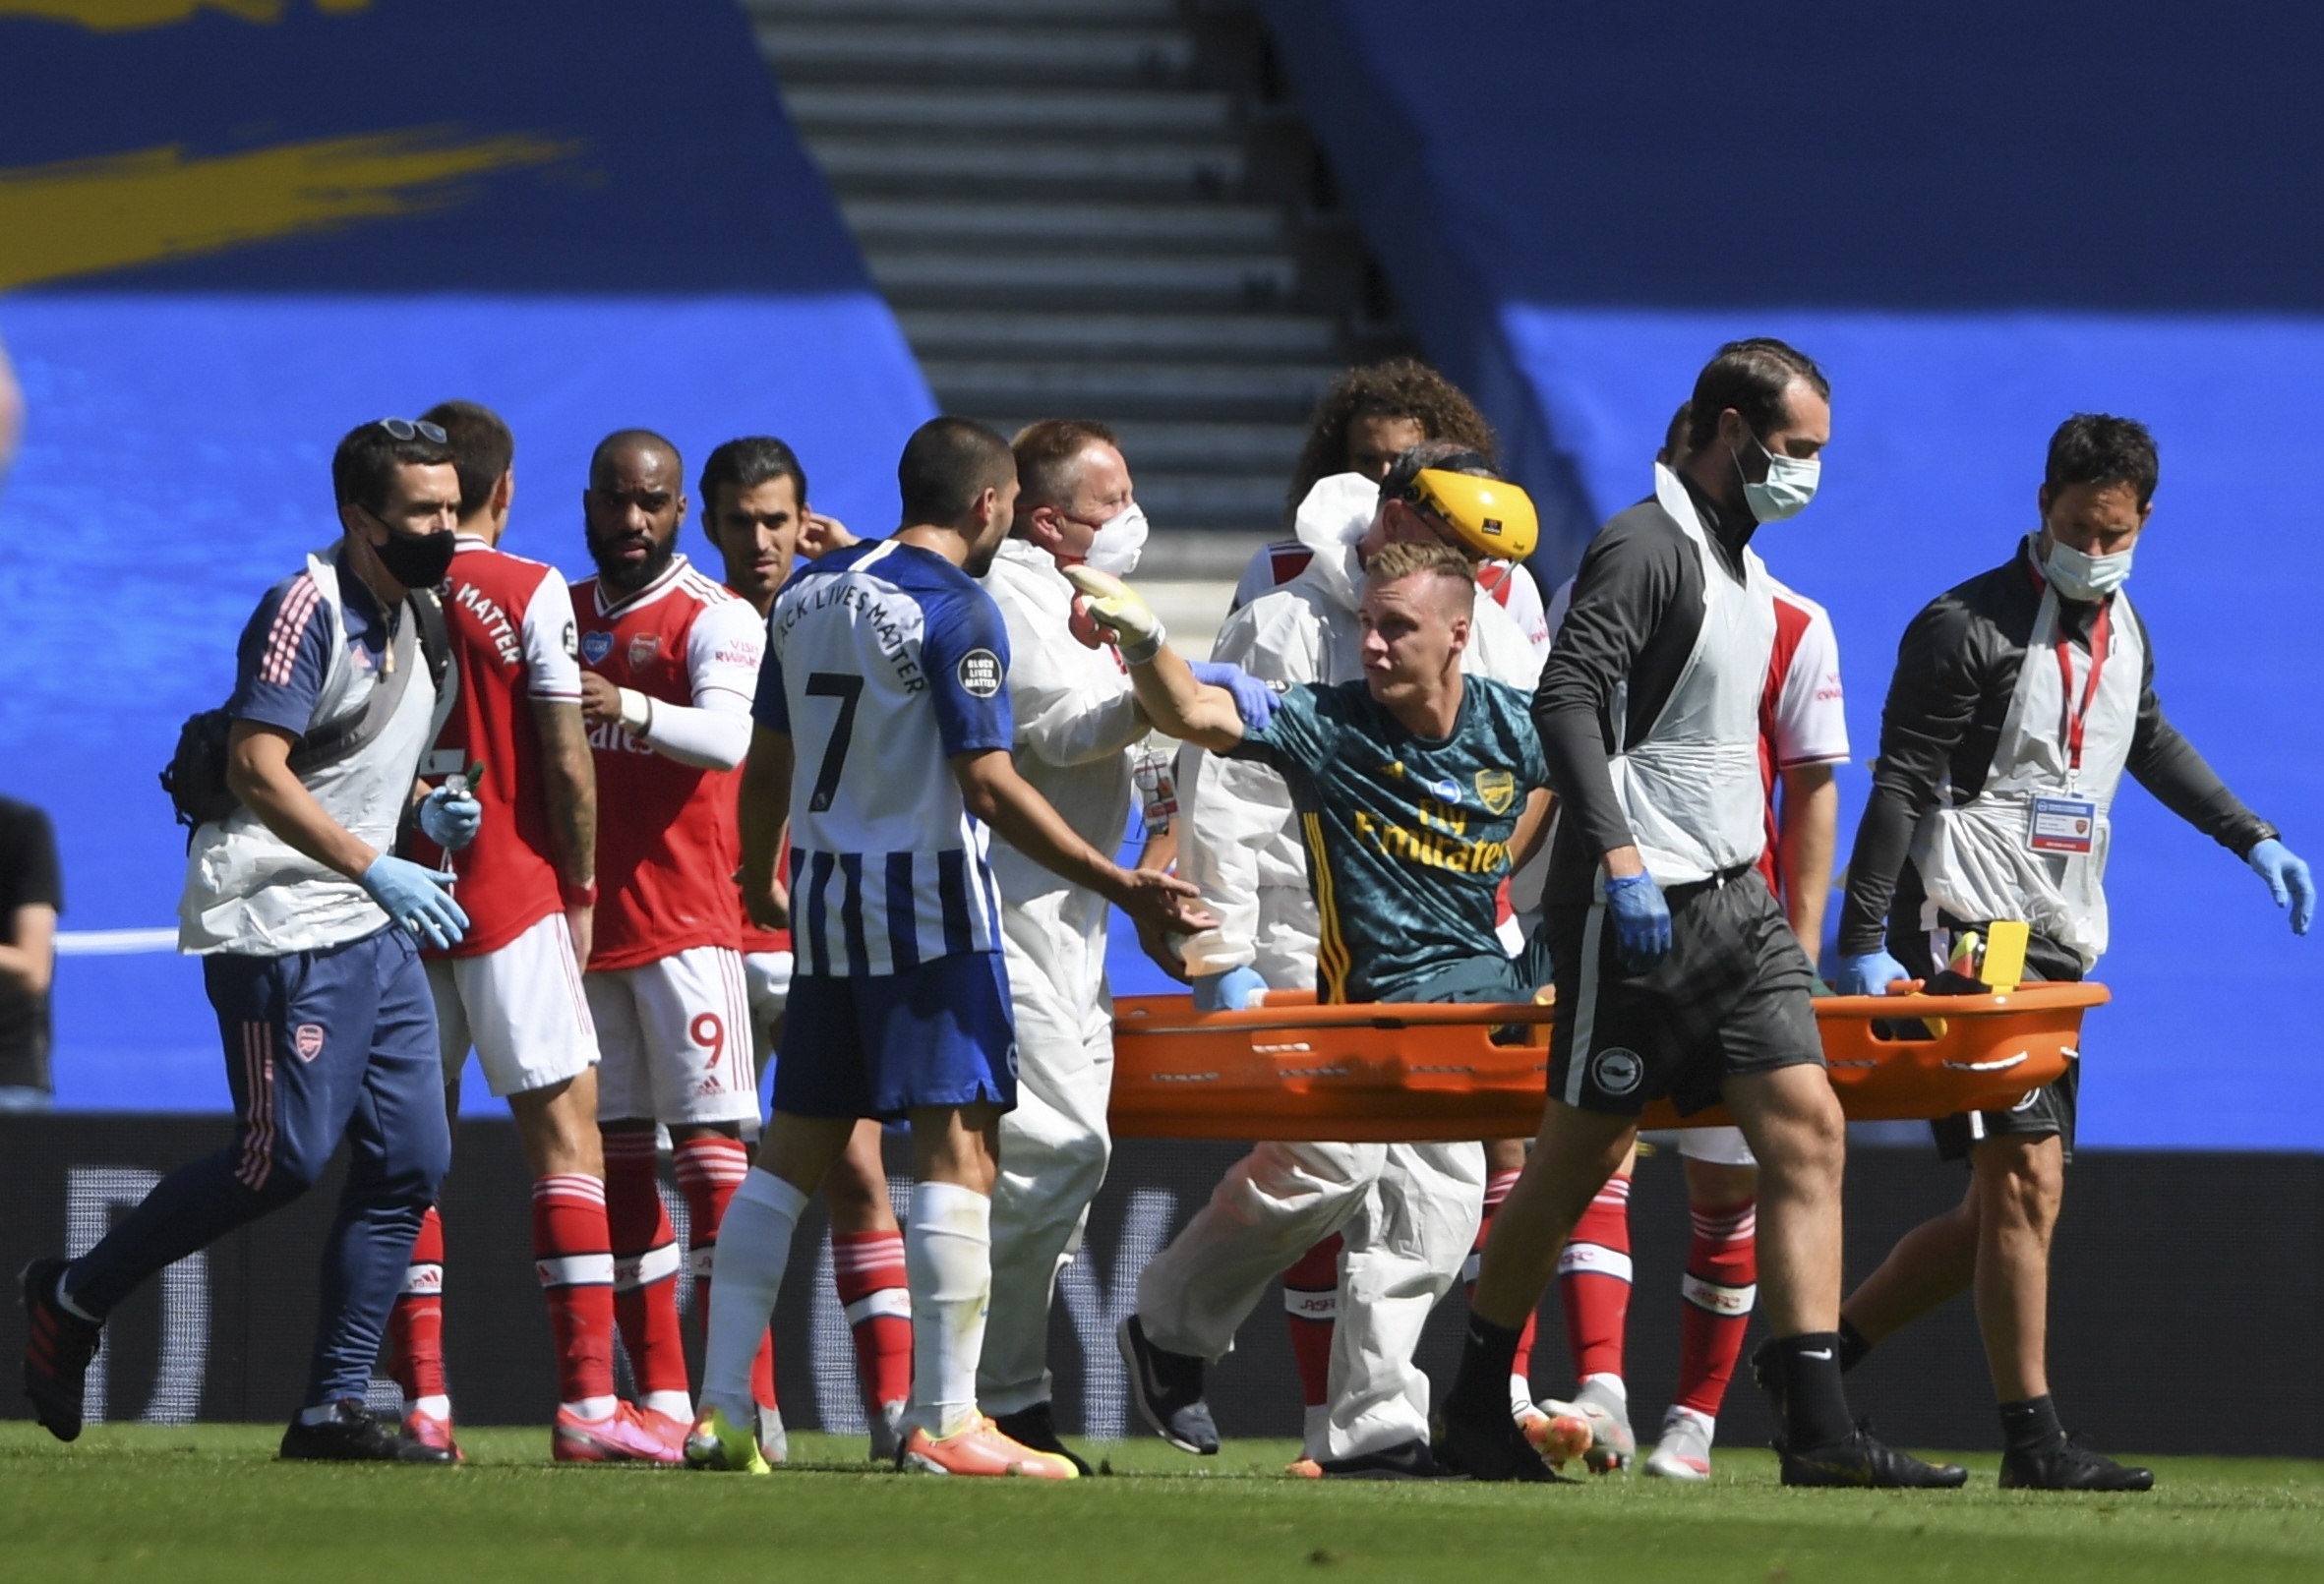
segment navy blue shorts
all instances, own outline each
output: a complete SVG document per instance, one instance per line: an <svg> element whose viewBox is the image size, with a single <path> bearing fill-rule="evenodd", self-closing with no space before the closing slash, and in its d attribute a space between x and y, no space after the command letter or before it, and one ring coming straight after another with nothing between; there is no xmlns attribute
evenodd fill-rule
<svg viewBox="0 0 2324 1584"><path fill-rule="evenodd" d="M1004 957L995 952L945 956L892 975L836 976L798 972L793 979L771 1098L774 1110L800 1117L899 1119L913 1108L989 1103L1012 1110L1017 1096L1017 1051Z"/></svg>

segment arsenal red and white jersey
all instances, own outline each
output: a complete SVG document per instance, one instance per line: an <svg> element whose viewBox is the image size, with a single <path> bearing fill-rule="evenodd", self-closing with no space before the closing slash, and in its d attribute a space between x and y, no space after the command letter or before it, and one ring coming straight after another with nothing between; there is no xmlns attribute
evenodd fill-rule
<svg viewBox="0 0 2324 1584"><path fill-rule="evenodd" d="M742 909L742 949L745 955L776 953L788 954L794 950L791 930L768 930L760 928L749 919L746 909ZM789 873L790 845L787 830L782 841L775 872L779 877L787 877ZM736 891L738 908L742 907L740 887ZM761 615L758 618L763 625L765 617Z"/></svg>
<svg viewBox="0 0 2324 1584"><path fill-rule="evenodd" d="M475 957L497 950L563 906L541 775L539 734L529 707L534 699L578 704L577 634L567 585L553 567L493 549L481 538L462 535L441 596L458 677L454 706L422 772L433 780L481 762L486 770L474 792L485 810L476 839L450 861L459 878L455 896L471 921L464 939L445 956ZM416 833L411 839L415 860L442 867L443 853Z"/></svg>
<svg viewBox="0 0 2324 1584"><path fill-rule="evenodd" d="M739 864L738 799L741 772L698 769L669 758L613 724L593 724L589 732L598 784L597 904L590 969L626 969L701 945L741 949L741 910L734 877ZM677 706L746 709L754 693L764 637L752 607L696 570L680 555L646 589L616 596L593 577L573 584L581 665L621 686Z"/></svg>
<svg viewBox="0 0 2324 1584"><path fill-rule="evenodd" d="M1781 771L1811 764L1847 762L1849 751L1836 638L1826 610L1772 578L1776 630L1760 711L1759 756L1767 803L1767 842L1758 865L1772 893L1781 898L1775 791Z"/></svg>
<svg viewBox="0 0 2324 1584"><path fill-rule="evenodd" d="M794 950L793 935L789 929L769 930L760 928L749 919L745 909L742 920L742 950L747 955L771 953L790 953ZM790 870L790 843L786 832L779 851L776 872L778 876L788 877ZM736 895L740 906L741 893L738 887Z"/></svg>

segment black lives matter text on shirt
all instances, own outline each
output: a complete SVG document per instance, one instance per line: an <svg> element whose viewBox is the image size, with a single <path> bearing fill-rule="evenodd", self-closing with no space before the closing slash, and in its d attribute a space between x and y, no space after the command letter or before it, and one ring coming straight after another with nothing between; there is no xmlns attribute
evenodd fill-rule
<svg viewBox="0 0 2324 1584"><path fill-rule="evenodd" d="M38 807L0 796L0 943L16 945L18 909L30 906L46 906L62 913L63 905L60 870L50 820ZM0 981L0 1086L51 1087L49 1068L50 1020L47 994L28 994L9 982Z"/></svg>

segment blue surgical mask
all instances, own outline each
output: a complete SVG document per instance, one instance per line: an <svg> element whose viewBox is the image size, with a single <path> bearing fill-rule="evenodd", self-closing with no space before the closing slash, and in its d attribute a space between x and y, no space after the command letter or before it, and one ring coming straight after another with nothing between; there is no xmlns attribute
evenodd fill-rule
<svg viewBox="0 0 2324 1584"><path fill-rule="evenodd" d="M1753 441L1768 459L1768 471L1762 481L1743 480L1747 504L1757 522L1763 524L1790 518L1806 508L1817 493L1820 471L1820 458L1800 459L1773 453L1754 435ZM1740 459L1736 459L1737 472L1741 476Z"/></svg>
<svg viewBox="0 0 2324 1584"><path fill-rule="evenodd" d="M2084 603L2104 600L2124 584L2131 572L2133 553L2129 548L2115 554L2094 556L2065 545L2053 536L2049 550L2042 562L2045 573L2061 598Z"/></svg>

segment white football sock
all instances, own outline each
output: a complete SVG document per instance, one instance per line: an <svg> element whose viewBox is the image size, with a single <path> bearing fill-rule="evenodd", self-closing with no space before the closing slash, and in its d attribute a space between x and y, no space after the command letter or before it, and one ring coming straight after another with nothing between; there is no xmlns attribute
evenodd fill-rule
<svg viewBox="0 0 2324 1584"><path fill-rule="evenodd" d="M1715 1439L1716 1418L1683 1406L1673 1405L1665 1415L1665 1433L1673 1422L1684 1419L1693 1422L1700 1427L1706 1441Z"/></svg>
<svg viewBox="0 0 2324 1584"><path fill-rule="evenodd" d="M451 1407L448 1395L443 1394L422 1395L408 1405L408 1411L416 1411L440 1420L448 1420L451 1416Z"/></svg>
<svg viewBox="0 0 2324 1584"><path fill-rule="evenodd" d="M751 1379L754 1363L783 1283L795 1230L809 1196L765 1170L754 1166L734 1193L719 1226L715 1277L710 1298L701 1398L704 1408L717 1407L739 1428L756 1425Z"/></svg>
<svg viewBox="0 0 2324 1584"><path fill-rule="evenodd" d="M990 1199L958 1185L929 1182L915 1187L906 1233L906 1262L913 1317L914 1360L912 1422L938 1438L956 1432L976 1410L975 1382L982 1352L991 1278Z"/></svg>
<svg viewBox="0 0 2324 1584"><path fill-rule="evenodd" d="M596 1423L610 1417L618 1408L620 1399L612 1395L585 1398L570 1402L561 1402L560 1409L585 1422Z"/></svg>
<svg viewBox="0 0 2324 1584"><path fill-rule="evenodd" d="M688 1394L681 1391L669 1390L647 1392L640 1398L639 1407L683 1423L690 1423L694 1417L692 1400Z"/></svg>

